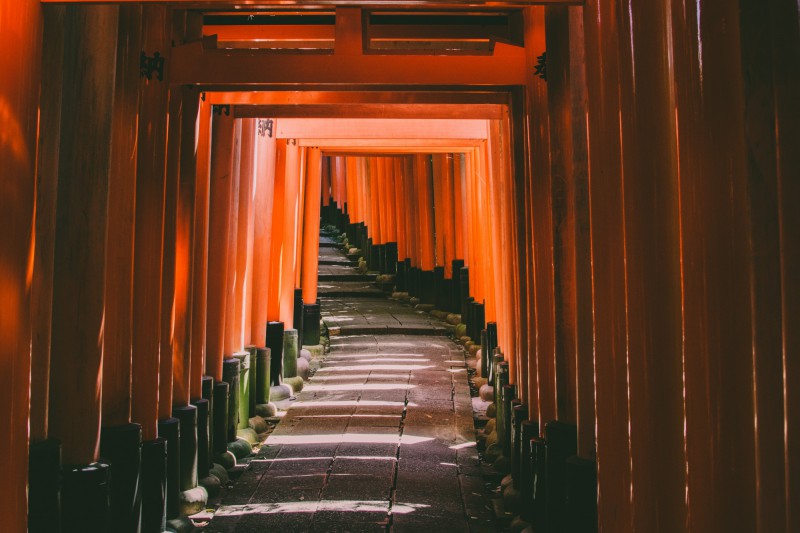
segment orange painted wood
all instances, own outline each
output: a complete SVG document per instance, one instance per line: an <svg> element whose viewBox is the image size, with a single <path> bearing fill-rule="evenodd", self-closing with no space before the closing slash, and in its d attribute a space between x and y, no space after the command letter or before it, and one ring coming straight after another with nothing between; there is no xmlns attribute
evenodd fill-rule
<svg viewBox="0 0 800 533"><path fill-rule="evenodd" d="M475 213L478 218L478 233L480 237L480 247L478 251L478 256L481 267L479 281L479 297L478 301L484 303L486 322L497 320L496 315L495 287L496 279L494 275L495 269L495 247L494 228L495 218L492 212L491 203L490 173L488 147L485 141L476 152L476 168L478 172L476 185L478 206Z"/></svg>
<svg viewBox="0 0 800 533"><path fill-rule="evenodd" d="M142 436L145 441L157 438L158 399L161 339L161 305L163 247L168 96L169 90L168 83L154 79L141 78L140 88L134 247L132 410L132 421L142 424ZM157 51L163 55L168 53L170 42L169 9L157 6L148 6L143 12L142 48L151 56Z"/></svg>
<svg viewBox="0 0 800 533"><path fill-rule="evenodd" d="M498 42L492 56L441 55L437 56L416 55L406 56L357 55L350 53L337 53L329 55L291 54L271 54L267 51L207 49L199 42L176 47L174 52L176 60L171 82L176 85L191 84L223 84L230 85L304 83L311 84L411 84L452 86L503 85L524 85L528 76L523 49Z"/></svg>
<svg viewBox="0 0 800 533"><path fill-rule="evenodd" d="M797 350L792 351L791 333L785 332L793 323L783 309L791 309L794 300L790 270L784 268L792 262L792 249L798 241L798 232L781 221L783 197L797 198L797 188L789 184L791 175L797 176L795 164L798 158L789 146L797 144L799 129L791 117L798 107L790 87L799 88L797 67L800 63L797 46L800 41L797 24L789 22L799 11L800 7L786 3L761 9L749 5L740 11L741 48L745 117L745 135L750 206L750 229L753 252L751 270L753 312L756 442L757 526L759 531L789 531L799 526L800 478L791 465L797 463L791 451L796 440L798 422L791 396L792 384L798 382L791 360L796 360Z"/></svg>
<svg viewBox="0 0 800 533"><path fill-rule="evenodd" d="M455 223L454 200L453 154L445 154L443 164L442 186L441 188L443 204L443 224L442 235L444 242L444 256L445 278L452 279L453 275L452 268L452 262L456 257L456 236Z"/></svg>
<svg viewBox="0 0 800 533"><path fill-rule="evenodd" d="M115 117L113 122L109 179L108 228L106 256L106 306L105 310L102 413L104 426L115 426L129 423L131 414L132 330L132 309L133 291L135 195L136 191L139 90L139 74L135 66L139 64L141 49L141 6L125 6L120 12L114 104Z"/></svg>
<svg viewBox="0 0 800 533"><path fill-rule="evenodd" d="M577 419L576 406L577 402L575 364L577 360L576 332L577 298L576 291L574 182L572 178L572 107L570 87L571 62L569 14L567 8L546 8L546 40L549 56L553 58L554 73L548 80L548 98L551 154L550 159L550 169L552 181L553 231L553 245L555 300L556 366L557 408L559 419L574 424Z"/></svg>
<svg viewBox="0 0 800 533"><path fill-rule="evenodd" d="M503 105L487 103L458 104L450 103L427 104L423 103L419 104L405 103L401 104L377 103L347 103L325 104L311 103L300 105L296 103L288 104L256 105L237 105L235 113L237 118L270 116L292 118L322 118L335 119L339 118L354 119L471 119L498 119L503 117Z"/></svg>
<svg viewBox="0 0 800 533"><path fill-rule="evenodd" d="M355 162L352 157L344 157L344 172L345 188L347 191L347 214L350 215L350 223L353 224L360 221L360 215L358 191L358 181L355 177Z"/></svg>
<svg viewBox="0 0 800 533"><path fill-rule="evenodd" d="M790 148L799 144L800 128L795 118L800 112L795 89L798 85L798 64L797 43L800 38L797 25L793 23L800 8L787 4L771 5L769 11L769 30L760 35L770 35L772 81L774 92L774 114L776 127L775 150L780 237L780 251L782 342L781 347L785 384L783 388L785 433L784 454L786 529L790 531L800 528L800 458L792 451L800 445L800 330L800 236L800 216L794 207L800 198L800 180L795 179L800 164L797 150Z"/></svg>
<svg viewBox="0 0 800 533"><path fill-rule="evenodd" d="M466 169L465 154L459 153L454 155L453 165L454 193L454 221L455 251L455 258L467 261L467 243L465 238L467 229L467 215L465 185L465 173Z"/></svg>
<svg viewBox="0 0 800 533"><path fill-rule="evenodd" d="M286 155L287 141L279 138L276 142L275 168L274 173L274 199L273 208L271 253L267 318L268 321L281 321L281 294L282 246L285 233L285 213L287 200L285 192L286 172Z"/></svg>
<svg viewBox="0 0 800 533"><path fill-rule="evenodd" d="M239 335L237 326L241 325L239 308L241 280L237 275L237 267L239 255L238 242L238 231L240 219L239 204L240 196L242 141L242 119L235 119L234 125L233 166L231 184L230 201L226 256L227 260L224 317L224 332L223 351L224 357L228 358L241 350L238 346Z"/></svg>
<svg viewBox="0 0 800 533"><path fill-rule="evenodd" d="M254 227L252 194L254 186L255 141L257 124L255 119L241 119L242 126L240 168L239 203L237 216L238 224L236 237L237 241L234 319L234 350L238 352L244 350L245 345L249 344L250 315L248 297L252 301L252 295L249 275L252 271L253 241L253 233Z"/></svg>
<svg viewBox="0 0 800 533"><path fill-rule="evenodd" d="M211 128L212 134L210 167L209 222L207 277L206 373L218 381L222 381L222 367L225 337L225 304L227 292L228 244L233 174L234 120L232 116L226 115L220 106L216 106L213 111Z"/></svg>
<svg viewBox="0 0 800 533"><path fill-rule="evenodd" d="M683 332L687 477L688 528L699 531L756 530L756 487L753 348L749 262L751 251L747 237L748 213L744 126L742 79L739 34L730 28L739 28L739 11L734 6L692 1L673 6L672 15L676 116L678 137L683 297ZM691 17L682 11L682 4L693 10ZM735 514L722 513L721 509L738 509ZM728 191L722 198L718 193L721 189ZM703 23L698 29L697 15ZM697 71L702 56L702 70Z"/></svg>
<svg viewBox="0 0 800 533"><path fill-rule="evenodd" d="M299 195L300 183L300 150L295 140L289 140L286 144L286 148L284 188L284 218L282 240L280 291L280 319L287 329L293 327L293 309L294 305L295 273L298 263L295 253L296 239L298 228Z"/></svg>
<svg viewBox="0 0 800 533"><path fill-rule="evenodd" d="M302 283L303 303L308 304L317 304L317 288L319 248L320 192L322 169L321 151L317 148L310 148L307 154L306 177L304 218L303 233L304 231L302 257Z"/></svg>
<svg viewBox="0 0 800 533"><path fill-rule="evenodd" d="M193 304L192 282L194 271L194 230L197 162L195 152L195 143L199 105L199 95L197 91L189 88L184 88L179 92L182 99L180 160L176 221L175 284L173 366L173 404L177 406L187 406L192 398L191 392L192 352L193 325L191 319Z"/></svg>
<svg viewBox="0 0 800 533"><path fill-rule="evenodd" d="M683 529L686 523L685 498L686 477L683 432L684 427L683 366L681 350L681 292L678 179L672 77L669 71L671 53L667 2L653 2L630 7L622 12L619 43L622 162L621 185L624 207L628 382L628 400L630 415L631 478L633 489L633 524L635 529L666 532Z"/></svg>
<svg viewBox="0 0 800 533"><path fill-rule="evenodd" d="M384 169L385 175L385 185L384 189L387 214L387 240L394 243L398 243L398 221L397 208L395 196L395 164L396 158L389 157L385 159L385 165Z"/></svg>
<svg viewBox="0 0 800 533"><path fill-rule="evenodd" d="M389 240L389 236L390 232L389 227L390 222L389 218L388 207L386 169L386 157L377 157L373 159L374 180L376 196L375 200L378 214L376 218L378 222L378 240L380 244L386 244Z"/></svg>
<svg viewBox="0 0 800 533"><path fill-rule="evenodd" d="M414 157L407 156L403 158L404 189L406 210L405 224L406 222L407 255L410 261L412 267L419 267L418 237L418 232L419 228L415 214L416 205L415 192L414 163Z"/></svg>
<svg viewBox="0 0 800 533"><path fill-rule="evenodd" d="M97 461L101 418L102 370L105 290L106 227L108 203L108 184L118 17L118 7L87 8L74 6L67 10L64 19L64 68L59 163L58 199L54 259L52 345L58 347L58 356L51 359L49 436L61 440L64 464L85 464ZM28 155L23 152L28 145L24 122L18 122L16 132L19 150L4 171L19 177L20 185L24 182L24 170L33 171L34 149ZM24 376L15 375L28 389L29 336L15 357L25 354L17 364L25 368ZM10 219L20 236L29 236L32 220L27 215L25 221ZM15 296L14 285L3 291L9 310L24 303ZM6 210L18 217L26 213L23 205L10 205ZM29 332L26 325L28 317L26 308L24 317L9 315L19 321L18 329ZM22 112L26 103L13 93L9 93ZM27 13L33 17L22 20L38 26L39 20L32 11ZM27 428L22 428L18 438L26 446ZM20 191L11 190L19 204L25 200ZM24 245L16 247L26 255L31 251ZM7 391L14 391L18 384L9 383ZM26 457L26 451L22 450L15 460ZM26 476L22 473L15 479L24 480ZM32 30L23 25L18 30ZM16 472L12 465L8 472Z"/></svg>
<svg viewBox="0 0 800 533"><path fill-rule="evenodd" d="M365 167L366 175L368 200L370 204L369 215L367 224L369 229L369 233L374 245L378 245L383 244L381 218L380 195L377 158L373 157L365 158Z"/></svg>
<svg viewBox="0 0 800 533"><path fill-rule="evenodd" d="M517 383L520 389L524 389L523 385L518 383L517 371L518 367L517 353L514 348L513 337L514 326L512 315L511 273L515 251L510 230L511 223L509 219L512 212L504 203L505 198L509 195L508 184L509 179L507 146L505 141L507 134L499 121L490 121L490 137L487 143L489 174L489 208L487 212L493 221L493 242L497 244L492 249L495 288L492 294L496 302L495 315L498 325L498 341L504 350L509 366L509 379L511 383Z"/></svg>
<svg viewBox="0 0 800 533"><path fill-rule="evenodd" d="M212 105L200 100L197 121L198 135L195 149L196 161L193 229L193 251L192 256L193 270L191 290L192 291L191 328L191 361L190 395L192 400L202 398L202 378L206 371L206 355L207 311L208 284L209 214L212 123Z"/></svg>
<svg viewBox="0 0 800 533"><path fill-rule="evenodd" d="M259 347L264 347L266 343L267 309L269 293L275 289L269 286L272 258L272 243L273 205L275 186L275 159L276 143L274 137L269 137L266 119L258 119L256 143L256 165L254 207L253 283L251 343Z"/></svg>
<svg viewBox="0 0 800 533"><path fill-rule="evenodd" d="M175 285L178 191L180 176L181 129L182 121L182 99L180 91L171 91L169 97L167 148L166 159L166 178L164 212L162 285L161 294L161 339L158 406L158 416L160 420L172 417L173 381L174 376L173 369L175 334L174 323L176 299ZM185 18L173 13L172 20L172 35L183 33L186 28L175 28L176 25L185 25Z"/></svg>
<svg viewBox="0 0 800 533"><path fill-rule="evenodd" d="M621 176L622 169L619 127L619 61L617 52L619 44L618 6L590 0L584 10L588 120L591 226L595 331L595 363L599 522L602 531L632 530L631 486L627 368L627 327L625 307L625 287L623 195L619 182L603 179L604 176ZM537 301L540 289L537 278Z"/></svg>
<svg viewBox="0 0 800 533"><path fill-rule="evenodd" d="M398 247L398 261L403 261L408 257L407 244L406 224L407 210L408 206L405 202L405 187L404 164L404 158L400 157L394 157L392 162L394 181L394 202L395 216L396 240Z"/></svg>
<svg viewBox="0 0 800 533"><path fill-rule="evenodd" d="M30 291L31 360L30 407L30 441L34 442L47 439L51 345L52 305L57 192L58 186L58 161L61 124L64 21L64 7L55 7L43 13L44 32L51 36L43 45L41 69L49 74L41 79L40 93L35 206L35 226L33 267Z"/></svg>
<svg viewBox="0 0 800 533"><path fill-rule="evenodd" d="M302 265L302 257L303 243L305 219L304 220L305 205L306 169L308 147L299 147L299 167L298 176L299 184L298 193L297 212L296 216L297 224L296 236L293 251L295 260L294 277L294 288L299 289L303 286L301 285ZM344 180L341 180L342 205L344 205Z"/></svg>
<svg viewBox="0 0 800 533"><path fill-rule="evenodd" d="M591 253L589 214L587 152L588 148L585 116L587 92L584 63L585 49L582 12L574 7L568 12L569 60L570 64L569 79L571 127L565 123L563 127L571 132L572 138L566 142L572 156L567 159L566 185L567 193L567 218L572 226L572 239L574 250L568 272L574 277L574 325L576 368L576 419L578 426L578 456L591 459L595 458L595 423L594 378Z"/></svg>
<svg viewBox="0 0 800 533"><path fill-rule="evenodd" d="M433 184L429 156L417 155L414 158L414 177L416 181L416 193L418 209L419 238L420 250L419 267L425 271L433 271L435 264L435 249L433 229L434 220L433 203Z"/></svg>
<svg viewBox="0 0 800 533"><path fill-rule="evenodd" d="M432 182L434 210L434 227L435 265L445 267L445 244L446 240L445 209L445 203L443 186L445 180L444 173L445 175L446 154L432 154L431 156Z"/></svg>
<svg viewBox="0 0 800 533"><path fill-rule="evenodd" d="M330 205L331 189L331 177L333 170L329 168L329 170L323 173L322 178L321 191L322 201L322 205L326 207ZM338 157L336 160L338 164Z"/></svg>
<svg viewBox="0 0 800 533"><path fill-rule="evenodd" d="M4 431L0 441L0 466L10 479L0 487L0 501L6 527L23 532L27 526L27 487L29 392L31 330L30 271L31 253L35 246L34 237L36 182L36 149L38 92L40 85L41 34L43 21L39 3L32 0L2 0L0 6L0 48L17 52L4 54L2 61L3 75L0 79L0 99L4 108L2 123L3 136L10 141L0 143L0 164L3 169L3 178L0 182L0 222L4 229L0 257L3 270L0 274L0 292L3 296L3 314L0 320L0 362L5 370L0 375L0 399L6 407L2 416Z"/></svg>

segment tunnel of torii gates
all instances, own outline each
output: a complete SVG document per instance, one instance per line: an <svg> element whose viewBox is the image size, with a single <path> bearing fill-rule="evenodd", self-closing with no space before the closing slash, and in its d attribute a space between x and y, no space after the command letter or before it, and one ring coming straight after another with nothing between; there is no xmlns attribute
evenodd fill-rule
<svg viewBox="0 0 800 533"><path fill-rule="evenodd" d="M374 269L396 274L397 287L461 315L474 342L482 342L501 404L506 433L523 436L509 453L547 477L548 491L568 490L564 512L595 516L600 531L800 531L800 184L798 4L793 0L722 2L691 0L448 2L376 2L246 2L245 10L217 0L82 5L68 1L0 0L0 221L1 231L0 399L4 414L0 448L0 503L4 531L78 529L155 531L177 513L178 491L192 490L236 432L236 402L244 420L266 393L259 382L240 403L239 364L262 369L268 348L280 352L284 334L306 318L301 343L318 343L316 282L320 216L338 228ZM285 20L219 23L218 17L263 13Z"/></svg>

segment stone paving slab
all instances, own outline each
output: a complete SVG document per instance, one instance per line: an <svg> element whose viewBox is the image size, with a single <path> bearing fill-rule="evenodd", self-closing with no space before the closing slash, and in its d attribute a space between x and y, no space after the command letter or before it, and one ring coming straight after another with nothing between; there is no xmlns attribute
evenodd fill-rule
<svg viewBox="0 0 800 533"><path fill-rule="evenodd" d="M470 410L471 402L463 351L447 338L442 323L404 303L350 292L348 297L329 298L323 289L343 291L342 285L349 282L320 283L323 320L331 333L329 353L302 392L298 394L237 483L226 493L213 519L203 530L238 533L259 531L302 532L374 532L493 531L481 493L482 482ZM351 287L369 288L369 284L351 281Z"/></svg>

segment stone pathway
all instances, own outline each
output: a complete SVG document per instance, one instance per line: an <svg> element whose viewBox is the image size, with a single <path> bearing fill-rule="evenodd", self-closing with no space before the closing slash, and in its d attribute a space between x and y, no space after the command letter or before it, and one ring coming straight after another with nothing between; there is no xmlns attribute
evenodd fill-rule
<svg viewBox="0 0 800 533"><path fill-rule="evenodd" d="M491 514L486 505L483 479L476 446L472 407L463 351L447 337L444 324L402 303L360 293L359 289L377 291L371 283L337 281L320 283L330 289L320 293L324 321L330 332L330 353L233 487L228 491L206 531L245 532L267 531L294 532L452 532L493 531ZM326 246L320 249L328 261L346 261L343 252Z"/></svg>

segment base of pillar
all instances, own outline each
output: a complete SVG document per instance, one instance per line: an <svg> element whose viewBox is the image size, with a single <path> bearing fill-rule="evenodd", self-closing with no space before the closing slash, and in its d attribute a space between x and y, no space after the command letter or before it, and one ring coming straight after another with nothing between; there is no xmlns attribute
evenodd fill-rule
<svg viewBox="0 0 800 533"><path fill-rule="evenodd" d="M236 436L236 431L238 427L240 387L240 362L238 358L233 357L223 360L223 381L228 383L229 387L228 394L228 405L225 443L235 440Z"/></svg>
<svg viewBox="0 0 800 533"><path fill-rule="evenodd" d="M196 409L196 414L197 420L196 427L197 443L196 441L197 455L197 479L202 478L207 476L210 465L210 426L209 421L210 407L210 403L208 399L203 398L191 401L191 403Z"/></svg>
<svg viewBox="0 0 800 533"><path fill-rule="evenodd" d="M304 305L304 314L303 318L304 324L302 342L302 346L304 347L308 345L320 345L320 325L321 313L320 304L318 303Z"/></svg>
<svg viewBox="0 0 800 533"><path fill-rule="evenodd" d="M592 532L597 531L597 479L596 472L597 466L595 461L573 456L566 460L566 505L567 529L571 531L579 531Z"/></svg>
<svg viewBox="0 0 800 533"><path fill-rule="evenodd" d="M110 531L109 483L110 477L110 466L102 461L86 465L78 466L65 466L63 470L61 499L62 507L61 531Z"/></svg>
<svg viewBox="0 0 800 533"><path fill-rule="evenodd" d="M180 473L180 421L176 418L171 417L158 421L158 436L167 440L167 483L166 487L167 513L167 518L170 519L177 517L179 513Z"/></svg>
<svg viewBox="0 0 800 533"><path fill-rule="evenodd" d="M112 529L116 531L138 531L140 527L141 503L140 481L141 449L142 438L140 424L131 423L119 426L101 428L100 456L110 462L110 474L112 481L110 492L110 502Z"/></svg>
<svg viewBox="0 0 800 533"><path fill-rule="evenodd" d="M283 344L284 322L274 321L267 324L266 342L267 346L270 350L270 359L271 363L270 370L270 385L280 385L283 372Z"/></svg>
<svg viewBox="0 0 800 533"><path fill-rule="evenodd" d="M214 383L214 393L211 434L212 436L212 442L211 446L212 452L211 456L213 465L213 457L217 455L225 452L227 442L228 408L229 384L225 381Z"/></svg>
<svg viewBox="0 0 800 533"><path fill-rule="evenodd" d="M48 439L37 442L31 442L29 450L28 520L28 532L34 532L57 531L60 526L61 514L61 443L55 439Z"/></svg>
<svg viewBox="0 0 800 533"><path fill-rule="evenodd" d="M166 523L166 500L165 496L167 483L167 441L160 437L153 440L142 442L142 449L141 479L142 483L142 531L163 531Z"/></svg>
<svg viewBox="0 0 800 533"><path fill-rule="evenodd" d="M197 486L198 472L198 440L197 436L198 430L197 422L198 420L198 410L196 406L192 405L173 407L173 416L179 420L180 432L180 457L179 480L179 491L185 491L190 490Z"/></svg>
<svg viewBox="0 0 800 533"><path fill-rule="evenodd" d="M269 399L270 379L271 353L269 348L261 348L257 348L256 361L256 385L254 389L256 405L268 403Z"/></svg>

